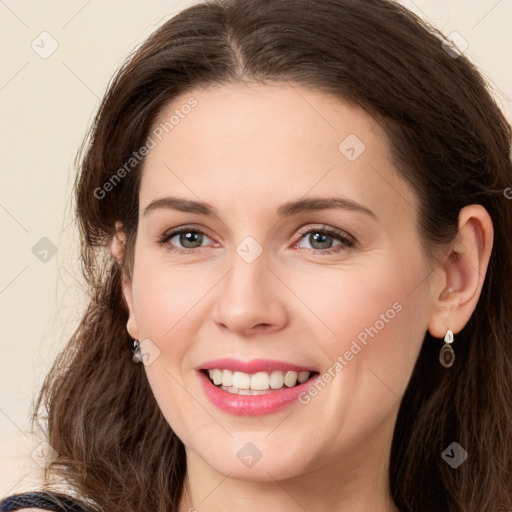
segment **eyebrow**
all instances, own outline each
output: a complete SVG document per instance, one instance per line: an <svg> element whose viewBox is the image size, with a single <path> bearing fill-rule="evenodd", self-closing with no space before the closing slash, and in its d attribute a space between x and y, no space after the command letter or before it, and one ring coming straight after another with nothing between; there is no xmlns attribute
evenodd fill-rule
<svg viewBox="0 0 512 512"><path fill-rule="evenodd" d="M376 214L366 207L350 199L339 197L314 197L312 198L295 200L285 203L278 207L276 212L279 217L288 217L302 213L311 211L337 208L364 213L377 220ZM185 199L173 196L152 200L144 209L143 216L149 215L147 214L158 209L172 209L189 213L193 213L210 217L220 218L215 208L208 203Z"/></svg>

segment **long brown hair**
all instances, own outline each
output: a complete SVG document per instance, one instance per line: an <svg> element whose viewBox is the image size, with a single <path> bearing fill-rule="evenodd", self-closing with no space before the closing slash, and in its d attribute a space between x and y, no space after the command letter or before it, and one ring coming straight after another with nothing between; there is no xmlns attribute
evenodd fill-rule
<svg viewBox="0 0 512 512"><path fill-rule="evenodd" d="M493 221L495 241L480 300L466 327L457 336L457 361L451 369L442 368L437 359L442 342L427 334L400 408L393 440L389 474L390 493L401 512L477 512L512 508L512 202L505 191L512 191L511 128L486 88L484 80L465 56L446 51L441 42L444 36L397 3L385 0L219 0L193 5L166 22L131 55L112 80L80 154L76 188L76 213L82 240L82 269L90 291L90 302L80 324L49 373L37 401L35 416L44 406L48 412L48 441L59 456L47 469L48 481L67 481L93 508L109 512L178 511L187 468L184 447L164 418L154 398L142 367L132 362L132 342L126 330L127 310L121 291L122 272L131 277L138 216L138 194L143 158L106 191L104 186L146 142L157 115L178 95L210 83L286 81L329 93L365 108L383 127L389 137L396 169L414 188L420 201L418 228L428 255L437 246L450 242L456 234L458 214L466 204L483 204ZM109 251L117 220L123 223L128 238L124 264L118 265ZM454 470L441 457L443 450L456 440L470 455L466 462Z"/></svg>

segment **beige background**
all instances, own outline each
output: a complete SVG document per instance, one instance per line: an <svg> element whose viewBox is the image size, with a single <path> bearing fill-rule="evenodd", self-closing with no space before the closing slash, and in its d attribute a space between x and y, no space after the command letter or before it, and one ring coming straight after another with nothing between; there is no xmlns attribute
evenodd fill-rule
<svg viewBox="0 0 512 512"><path fill-rule="evenodd" d="M40 441L28 435L28 417L33 398L53 360L76 325L84 303L78 264L78 244L71 215L70 190L75 174L73 163L75 155L110 77L132 49L173 13L195 2L154 0L143 2L84 0L52 0L43 3L25 0L0 0L0 35L2 47L2 65L0 73L0 97L1 119L0 130L2 184L0 191L0 222L2 233L0 279L1 345L0 400L0 496L32 488L40 476L37 454L32 459L31 454ZM466 53L488 79L503 110L512 120L512 37L510 28L512 0L407 0L402 3L434 24L447 35L456 30L469 44ZM39 241L46 236L57 249L56 254L44 253L46 241ZM47 59L45 54L57 43L59 47Z"/></svg>

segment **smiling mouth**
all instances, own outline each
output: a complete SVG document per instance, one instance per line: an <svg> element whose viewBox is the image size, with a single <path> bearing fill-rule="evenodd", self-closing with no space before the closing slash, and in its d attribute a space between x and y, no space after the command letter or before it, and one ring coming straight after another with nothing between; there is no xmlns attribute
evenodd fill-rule
<svg viewBox="0 0 512 512"><path fill-rule="evenodd" d="M225 369L216 368L208 370L201 370L204 375L206 375L212 384L220 389L229 393L243 395L258 395L269 394L279 390L292 388L304 383L318 375L318 372L312 371L286 371L258 372L253 374Z"/></svg>

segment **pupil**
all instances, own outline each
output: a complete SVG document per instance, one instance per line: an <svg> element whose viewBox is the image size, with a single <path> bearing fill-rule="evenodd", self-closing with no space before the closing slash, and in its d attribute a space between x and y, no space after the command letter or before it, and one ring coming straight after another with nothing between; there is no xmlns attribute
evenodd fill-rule
<svg viewBox="0 0 512 512"><path fill-rule="evenodd" d="M180 236L180 242L183 246L189 248L193 248L197 246L191 247L188 246L187 243L191 243L193 244L199 240L199 245L201 245L201 239L202 235L199 233L191 232L187 232L185 233L181 233Z"/></svg>
<svg viewBox="0 0 512 512"><path fill-rule="evenodd" d="M322 234L317 232L313 235L309 235L312 236L313 242L318 243L322 246L316 248L326 249L325 248L330 248L331 237L328 235ZM310 244L314 247L314 243Z"/></svg>

